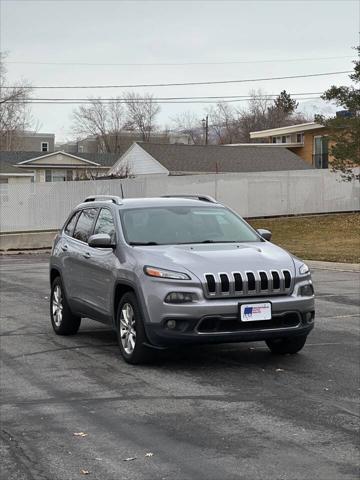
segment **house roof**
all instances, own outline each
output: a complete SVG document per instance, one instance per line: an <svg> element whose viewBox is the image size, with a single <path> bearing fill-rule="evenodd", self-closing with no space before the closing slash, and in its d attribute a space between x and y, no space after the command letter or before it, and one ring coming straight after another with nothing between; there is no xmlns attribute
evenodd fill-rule
<svg viewBox="0 0 360 480"><path fill-rule="evenodd" d="M44 156L49 156L49 152L38 152L4 151L0 151L0 173L21 173L21 168L14 165L27 162L36 158L40 158ZM121 153L116 154L110 153L78 153L75 155L65 153L65 154L89 161L104 167L111 167L118 159L121 155ZM53 153L59 153L58 151Z"/></svg>
<svg viewBox="0 0 360 480"><path fill-rule="evenodd" d="M296 170L308 169L313 168L295 154L288 150L281 147L273 147L269 149L259 147L255 145L241 145L230 148L223 146L208 145L206 146L194 145L139 143L137 144L146 151L170 172L189 172L216 173L269 171Z"/></svg>
<svg viewBox="0 0 360 480"><path fill-rule="evenodd" d="M284 135L294 133L298 133L310 130L314 130L324 128L324 126L315 122L309 122L305 123L271 129L258 131L250 132L250 138L261 138L279 135Z"/></svg>

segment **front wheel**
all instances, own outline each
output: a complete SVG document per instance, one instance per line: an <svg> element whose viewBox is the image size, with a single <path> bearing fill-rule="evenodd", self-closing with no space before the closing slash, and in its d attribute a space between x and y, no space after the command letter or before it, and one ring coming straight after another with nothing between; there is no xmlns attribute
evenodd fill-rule
<svg viewBox="0 0 360 480"><path fill-rule="evenodd" d="M60 277L56 277L52 283L50 303L50 315L52 326L56 334L61 335L71 335L76 334L80 326L81 318L72 314L66 299L62 283Z"/></svg>
<svg viewBox="0 0 360 480"><path fill-rule="evenodd" d="M116 328L120 351L125 361L131 364L143 364L148 362L151 357L151 350L143 344L146 342L146 336L140 309L138 303L137 299L134 293L128 292L121 298L117 312L117 317Z"/></svg>
<svg viewBox="0 0 360 480"><path fill-rule="evenodd" d="M271 340L267 340L266 343L271 352L271 353L284 355L285 354L295 354L301 350L304 346L306 342L307 335L303 335L290 338L283 338Z"/></svg>

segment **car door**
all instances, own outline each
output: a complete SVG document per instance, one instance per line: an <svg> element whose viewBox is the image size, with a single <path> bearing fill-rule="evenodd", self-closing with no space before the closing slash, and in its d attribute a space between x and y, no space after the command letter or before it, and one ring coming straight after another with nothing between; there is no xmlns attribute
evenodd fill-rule
<svg viewBox="0 0 360 480"><path fill-rule="evenodd" d="M115 282L117 269L119 268L119 261L113 248L97 248L87 247L88 257L86 260L88 278L91 278L91 285L89 285L89 291L97 319L107 322L111 322L112 310L112 299L113 289ZM111 238L115 246L116 243L116 231L114 219L110 208L102 207L100 211L95 223L93 234L108 234Z"/></svg>
<svg viewBox="0 0 360 480"><path fill-rule="evenodd" d="M73 251L73 239L72 239L75 227L81 211L76 211L71 217L66 224L63 230L58 247L59 255L61 264L62 278L63 283L68 300L71 304L72 296L72 280L74 275L73 268L73 263L72 259Z"/></svg>
<svg viewBox="0 0 360 480"><path fill-rule="evenodd" d="M67 263L68 279L67 281L68 289L67 293L71 299L71 301L75 306L77 312L83 314L84 316L91 315L92 307L94 300L91 293L92 287L92 280L89 274L89 268L88 264L90 248L87 243L89 238L92 233L99 209L92 207L82 209L77 220L72 237L68 242L68 254Z"/></svg>

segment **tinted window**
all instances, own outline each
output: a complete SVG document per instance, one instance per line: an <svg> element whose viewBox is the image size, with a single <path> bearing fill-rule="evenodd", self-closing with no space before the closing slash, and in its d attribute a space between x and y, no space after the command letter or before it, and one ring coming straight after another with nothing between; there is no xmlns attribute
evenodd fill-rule
<svg viewBox="0 0 360 480"><path fill-rule="evenodd" d="M162 207L124 210L122 214L123 228L128 243L170 244L240 242L260 241L258 236L253 231L244 221L230 211L224 208L206 207Z"/></svg>
<svg viewBox="0 0 360 480"><path fill-rule="evenodd" d="M94 234L108 234L113 242L115 242L115 226L113 218L111 213L110 210L106 209L101 209L99 216L95 225Z"/></svg>
<svg viewBox="0 0 360 480"><path fill-rule="evenodd" d="M77 223L75 229L73 237L84 242L87 242L89 237L91 233L93 223L97 213L97 209L93 208L89 208L91 209L86 209L82 211L80 215Z"/></svg>
<svg viewBox="0 0 360 480"><path fill-rule="evenodd" d="M64 231L67 235L72 236L73 231L79 214L79 212L76 212L71 218L68 222L64 230Z"/></svg>

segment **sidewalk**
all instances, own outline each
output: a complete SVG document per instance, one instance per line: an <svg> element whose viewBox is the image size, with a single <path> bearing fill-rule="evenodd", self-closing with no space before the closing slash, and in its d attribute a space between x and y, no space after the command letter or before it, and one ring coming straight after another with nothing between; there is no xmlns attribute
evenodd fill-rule
<svg viewBox="0 0 360 480"><path fill-rule="evenodd" d="M351 272L356 272L360 273L360 264L357 263L353 264L347 263L327 262L323 261L305 260L305 262L311 269L328 270L338 271Z"/></svg>

